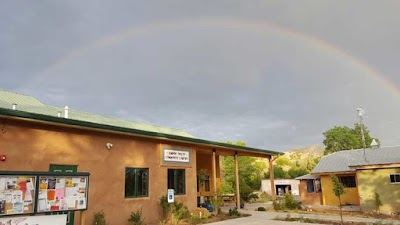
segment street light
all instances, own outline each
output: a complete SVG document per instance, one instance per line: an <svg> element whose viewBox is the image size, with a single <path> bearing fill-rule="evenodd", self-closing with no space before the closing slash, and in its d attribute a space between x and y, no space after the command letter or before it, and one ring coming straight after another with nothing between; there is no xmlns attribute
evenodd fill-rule
<svg viewBox="0 0 400 225"><path fill-rule="evenodd" d="M365 152L366 146L365 141L364 130L363 121L364 109L362 107L358 107L360 108L357 108L358 115L360 118L360 125L362 137L363 151L365 161L367 161Z"/></svg>

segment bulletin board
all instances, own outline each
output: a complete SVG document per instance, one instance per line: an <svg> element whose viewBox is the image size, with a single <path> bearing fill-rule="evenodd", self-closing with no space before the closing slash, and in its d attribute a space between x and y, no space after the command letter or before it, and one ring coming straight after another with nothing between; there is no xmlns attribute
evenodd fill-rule
<svg viewBox="0 0 400 225"><path fill-rule="evenodd" d="M24 214L33 213L34 211L35 198L36 176L0 175L0 216L7 215Z"/></svg>
<svg viewBox="0 0 400 225"><path fill-rule="evenodd" d="M37 201L36 205L38 213L45 212L65 211L82 210L87 210L88 185L89 181L88 176L39 176L38 181L38 194Z"/></svg>

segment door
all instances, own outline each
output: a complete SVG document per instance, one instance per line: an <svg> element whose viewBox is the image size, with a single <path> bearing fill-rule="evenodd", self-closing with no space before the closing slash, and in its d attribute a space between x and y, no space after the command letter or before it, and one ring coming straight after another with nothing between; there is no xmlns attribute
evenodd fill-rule
<svg viewBox="0 0 400 225"><path fill-rule="evenodd" d="M60 165L50 164L50 166L49 171L52 172L72 173L73 173L77 172L77 167L79 166L73 165ZM66 212L52 213L55 214L63 214L67 213L67 224L65 225L74 225L74 212L72 211L70 212Z"/></svg>

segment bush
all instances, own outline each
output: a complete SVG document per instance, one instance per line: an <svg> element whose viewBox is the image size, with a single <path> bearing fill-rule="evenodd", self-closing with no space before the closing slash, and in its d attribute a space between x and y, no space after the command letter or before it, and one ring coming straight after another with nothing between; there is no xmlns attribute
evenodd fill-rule
<svg viewBox="0 0 400 225"><path fill-rule="evenodd" d="M209 218L211 216L209 211L205 208L197 208L193 210L191 214L193 216L191 217L196 216L197 216L201 218ZM200 215L201 212L201 217Z"/></svg>
<svg viewBox="0 0 400 225"><path fill-rule="evenodd" d="M94 218L93 225L107 225L105 218L105 214L102 210L94 213Z"/></svg>
<svg viewBox="0 0 400 225"><path fill-rule="evenodd" d="M216 194L216 195L210 197L209 201L213 209L213 212L216 214L218 214L220 210L220 207L223 203L222 196L220 194Z"/></svg>
<svg viewBox="0 0 400 225"><path fill-rule="evenodd" d="M280 200L277 200L273 202L273 206L274 210L283 210L285 209L285 205L284 201Z"/></svg>
<svg viewBox="0 0 400 225"><path fill-rule="evenodd" d="M172 214L172 223L175 225L179 224L179 222L183 219L188 218L190 217L190 213L187 207L182 203L174 202L172 206L171 212Z"/></svg>
<svg viewBox="0 0 400 225"><path fill-rule="evenodd" d="M232 208L234 209L229 209L229 212L228 213L230 217L239 217L240 215L240 214L237 209L238 208Z"/></svg>
<svg viewBox="0 0 400 225"><path fill-rule="evenodd" d="M301 207L299 203L295 200L292 194L288 193L285 196L285 208L288 209L292 209L290 210L296 209L300 209Z"/></svg>
<svg viewBox="0 0 400 225"><path fill-rule="evenodd" d="M131 212L130 218L127 220L131 223L129 224L136 225L145 225L144 221L142 219L142 210L139 210L135 212Z"/></svg>
<svg viewBox="0 0 400 225"><path fill-rule="evenodd" d="M262 207L259 207L258 206L257 211L266 211L266 208Z"/></svg>
<svg viewBox="0 0 400 225"><path fill-rule="evenodd" d="M159 204L161 208L162 217L163 219L167 219L168 215L170 211L170 203L168 203L168 200L166 195L164 195L160 197L160 201Z"/></svg>

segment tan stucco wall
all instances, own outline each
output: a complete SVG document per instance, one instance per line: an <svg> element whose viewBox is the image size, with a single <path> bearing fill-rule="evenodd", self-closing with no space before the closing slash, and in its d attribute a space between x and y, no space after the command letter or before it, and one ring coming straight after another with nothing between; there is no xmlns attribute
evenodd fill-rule
<svg viewBox="0 0 400 225"><path fill-rule="evenodd" d="M362 207L364 211L373 211L376 209L375 204L375 193L378 193L383 204L380 208L380 211L385 212L396 212L400 211L400 184L391 184L389 174L400 173L400 168L388 168L386 169L378 169L358 170L357 175L359 186L359 190L360 196L362 200Z"/></svg>
<svg viewBox="0 0 400 225"><path fill-rule="evenodd" d="M159 208L158 204L160 196L165 195L167 190L167 169L173 167L160 166L160 145L164 143L170 145L192 147L192 163L190 167L184 167L186 171L186 195L175 197L176 201L182 202L191 209L195 208L197 195L196 184L196 149L192 146L183 145L178 143L159 141L124 135L114 134L63 127L59 127L34 123L0 119L1 124L0 141L0 154L7 155L7 160L0 163L0 170L7 171L49 171L49 164L78 165L78 172L91 172L88 207L86 215L86 224L92 224L93 213L100 210L104 210L106 218L110 225L121 225L128 224L127 220L131 212L142 209L147 224L158 224L159 214ZM149 168L149 197L126 199L124 195L125 167L142 167ZM104 146L109 142L113 144L113 148L109 150ZM79 224L79 213L75 213L75 224Z"/></svg>
<svg viewBox="0 0 400 225"><path fill-rule="evenodd" d="M307 191L307 180L301 180L299 186L300 197L302 205L321 205L322 203L322 194L321 192L315 193L317 192L309 193Z"/></svg>
<svg viewBox="0 0 400 225"><path fill-rule="evenodd" d="M321 179L322 197L323 205L335 206L339 206L339 201L338 199L333 192L333 185L331 179L329 175L321 175ZM341 201L342 205L346 205L348 204L355 205L359 205L360 203L358 191L357 187L353 188L345 188L345 192L341 197ZM340 176L340 174L337 175ZM349 175L351 174L346 174Z"/></svg>

